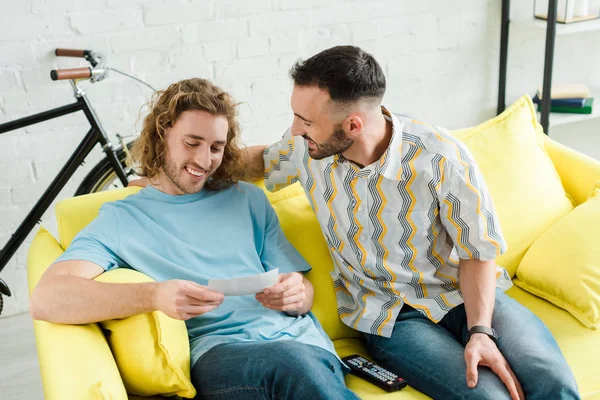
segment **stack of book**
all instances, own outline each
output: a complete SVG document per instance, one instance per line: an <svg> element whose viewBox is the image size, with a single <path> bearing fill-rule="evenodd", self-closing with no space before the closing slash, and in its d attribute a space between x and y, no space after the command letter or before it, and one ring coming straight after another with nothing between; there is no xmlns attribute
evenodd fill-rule
<svg viewBox="0 0 600 400"><path fill-rule="evenodd" d="M551 87L551 101L550 112L564 113L591 114L594 99L590 94L588 87L582 84L558 84ZM541 111L541 104L543 96L542 88L540 87L532 101L537 104L538 111Z"/></svg>

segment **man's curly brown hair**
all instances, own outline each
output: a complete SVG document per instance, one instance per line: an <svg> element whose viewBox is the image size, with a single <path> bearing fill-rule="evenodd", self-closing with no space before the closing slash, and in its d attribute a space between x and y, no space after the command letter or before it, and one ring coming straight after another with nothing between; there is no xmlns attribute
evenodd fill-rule
<svg viewBox="0 0 600 400"><path fill-rule="evenodd" d="M204 187L213 190L218 190L236 183L243 178L243 169L241 163L240 148L237 142L240 132L240 128L237 119L237 105L229 94L207 80L198 78L190 78L172 84L165 90L156 92L149 104L150 110L148 114L144 119L140 136L135 142L130 154L130 161L139 176L151 179L159 173L164 164L166 147L165 133L166 129L172 127L183 112L191 110L204 111L212 115L226 117L228 124L227 142L225 146L221 165L211 176Z"/></svg>

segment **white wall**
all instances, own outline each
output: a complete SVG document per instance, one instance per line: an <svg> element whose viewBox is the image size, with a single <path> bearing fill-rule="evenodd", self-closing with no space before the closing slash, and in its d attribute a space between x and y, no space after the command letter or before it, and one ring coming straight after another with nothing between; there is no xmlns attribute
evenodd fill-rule
<svg viewBox="0 0 600 400"><path fill-rule="evenodd" d="M294 61L336 44L356 44L373 53L383 67L388 79L386 102L393 109L451 128L473 125L493 116L496 108L501 1L388 0L370 1L340 0L193 0L189 1L131 0L0 0L0 123L73 101L68 82L51 82L48 70L84 65L79 59L55 59L52 50L57 47L92 49L106 54L110 66L132 73L160 88L179 79L195 76L209 78L232 92L238 101L246 102L240 107L244 143L251 144L271 142L278 139L291 122L288 71ZM85 119L80 115L73 115L0 136L0 242L2 246L87 130ZM139 107L149 98L149 89L113 73L105 82L83 85L109 133L134 134ZM532 92L541 78L543 35L521 43L511 42L512 64L509 76L509 99L513 100L525 92ZM0 274L15 294L6 300L4 316L27 310L26 255L31 236ZM84 175L100 156L98 149L58 198L71 196ZM44 226L55 232L54 214L51 208L42 220ZM529 14L532 7L513 1L513 13ZM522 54L524 44L537 52L531 61Z"/></svg>

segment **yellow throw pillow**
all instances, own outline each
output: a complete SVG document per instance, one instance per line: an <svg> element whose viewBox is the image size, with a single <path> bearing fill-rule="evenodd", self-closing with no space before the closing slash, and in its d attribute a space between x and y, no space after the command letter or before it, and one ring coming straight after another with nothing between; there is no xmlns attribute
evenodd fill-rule
<svg viewBox="0 0 600 400"><path fill-rule="evenodd" d="M504 255L497 258L497 263L507 269L512 278L518 265L526 251L539 235L574 208L563 187L560 178L544 147L541 127L537 124L536 114L532 101L528 96L523 96L500 115L478 126L453 132L453 135L465 143L473 155L483 174L492 197L509 250Z"/></svg>
<svg viewBox="0 0 600 400"><path fill-rule="evenodd" d="M122 319L106 321L99 324L106 330L107 340L128 393L143 396L163 395L168 396L176 395L186 398L192 398L197 394L190 380L190 352L187 329L184 321L173 319L161 312L151 312ZM112 283L132 283L153 282L151 278L139 272L123 268L118 268L99 275L97 281Z"/></svg>
<svg viewBox="0 0 600 400"><path fill-rule="evenodd" d="M550 228L540 237L534 243L525 255L517 270L517 277L514 281L516 285L568 311L588 328L597 329L600 324L600 197L597 196L580 205Z"/></svg>

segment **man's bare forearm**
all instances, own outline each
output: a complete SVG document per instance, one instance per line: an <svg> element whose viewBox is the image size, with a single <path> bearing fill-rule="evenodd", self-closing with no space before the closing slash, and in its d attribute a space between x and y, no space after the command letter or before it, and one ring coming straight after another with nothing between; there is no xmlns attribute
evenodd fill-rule
<svg viewBox="0 0 600 400"><path fill-rule="evenodd" d="M242 162L246 167L246 180L250 181L254 181L258 180L263 179L264 175L264 169L263 153L266 146L262 145L258 145L254 146L250 146L243 149L242 154Z"/></svg>
<svg viewBox="0 0 600 400"><path fill-rule="evenodd" d="M494 260L487 261L473 260L466 260L460 259L459 264L459 277L460 287L463 294L464 301L467 317L468 328L477 325L481 325L491 327L491 322L495 299L496 273L496 265Z"/></svg>
<svg viewBox="0 0 600 400"><path fill-rule="evenodd" d="M90 279L69 275L50 276L44 281L40 282L32 294L30 308L33 319L62 324L84 324L113 319L124 318L135 315L154 311L154 294L157 284L153 282L147 283L119 284L98 282Z"/></svg>

